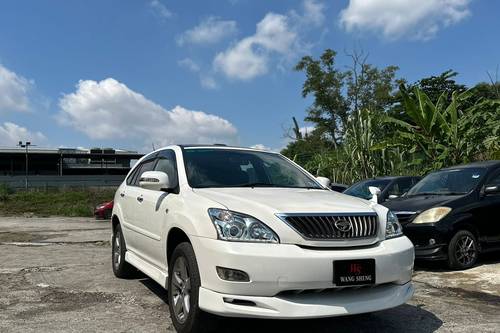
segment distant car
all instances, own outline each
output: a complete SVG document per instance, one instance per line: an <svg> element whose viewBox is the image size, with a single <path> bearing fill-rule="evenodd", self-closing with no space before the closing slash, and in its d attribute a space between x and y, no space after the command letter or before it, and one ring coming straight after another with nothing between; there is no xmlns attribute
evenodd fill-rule
<svg viewBox="0 0 500 333"><path fill-rule="evenodd" d="M101 204L96 207L94 211L94 215L96 219L111 219L114 202L110 201L111 202L106 202Z"/></svg>
<svg viewBox="0 0 500 333"><path fill-rule="evenodd" d="M474 266L480 252L489 250L500 249L500 161L485 161L443 169L429 174L413 187L404 197L383 204L396 213L405 233L415 245L416 259L447 260L449 267L453 269L465 269Z"/></svg>
<svg viewBox="0 0 500 333"><path fill-rule="evenodd" d="M344 184L336 183L331 183L329 186L331 190L341 193L343 193L349 186Z"/></svg>
<svg viewBox="0 0 500 333"><path fill-rule="evenodd" d="M380 192L377 196L377 203L383 203L389 200L395 199L400 197L404 194L421 179L421 177L413 176L393 176L391 177L379 177L363 180L354 184L343 192L345 194L362 198L368 200L372 199L373 195L370 191L370 187L378 188Z"/></svg>

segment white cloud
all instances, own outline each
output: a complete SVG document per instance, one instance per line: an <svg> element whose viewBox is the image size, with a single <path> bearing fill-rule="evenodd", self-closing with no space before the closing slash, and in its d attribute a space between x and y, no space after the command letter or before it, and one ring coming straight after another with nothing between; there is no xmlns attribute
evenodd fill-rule
<svg viewBox="0 0 500 333"><path fill-rule="evenodd" d="M302 10L302 14L298 14L293 11L291 16L295 16L299 24L306 25L311 25L320 26L324 23L325 19L325 15L324 13L326 9L324 3L316 0L304 0L302 4L303 9Z"/></svg>
<svg viewBox="0 0 500 333"><path fill-rule="evenodd" d="M217 89L218 87L217 83L213 77L204 75L200 75L200 83L203 88L210 89Z"/></svg>
<svg viewBox="0 0 500 333"><path fill-rule="evenodd" d="M307 52L309 45L302 42L304 32L313 27L318 27L323 24L325 7L322 2L315 0L303 0L300 13L294 10L290 11L286 14L267 13L263 19L257 23L255 33L236 42L224 51L217 54L213 62L214 70L222 73L230 79L249 80L267 73L272 61L277 60L281 68L283 62L292 60L300 53Z"/></svg>
<svg viewBox="0 0 500 333"><path fill-rule="evenodd" d="M299 130L303 136L309 135L314 131L315 127L316 126L303 126L305 127L300 127Z"/></svg>
<svg viewBox="0 0 500 333"><path fill-rule="evenodd" d="M227 37L237 33L237 25L235 21L229 20L223 20L212 16L204 20L198 25L189 30L185 31L182 35L178 37L177 41L179 45L190 44L211 44L216 43Z"/></svg>
<svg viewBox="0 0 500 333"><path fill-rule="evenodd" d="M272 13L268 13L257 25L255 34L241 40L223 52L217 54L214 60L214 66L215 70L223 72L227 77L236 79L245 80L251 79L257 76L267 73L269 58L272 53L276 53L284 55L292 51L294 45L297 41L298 37L296 32L292 28L289 23L289 17L283 15Z"/></svg>
<svg viewBox="0 0 500 333"><path fill-rule="evenodd" d="M340 16L340 24L348 31L370 31L383 35L386 39L394 40L405 36L415 39L427 40L435 36L438 31L443 27L458 23L470 14L468 7L470 0L355 0L350 0L348 7L341 11Z"/></svg>
<svg viewBox="0 0 500 333"><path fill-rule="evenodd" d="M29 80L11 71L0 64L0 113L12 111L24 112L29 111L30 107L29 94L34 84L32 80Z"/></svg>
<svg viewBox="0 0 500 333"><path fill-rule="evenodd" d="M10 122L4 122L2 126L0 123L0 146L13 146L17 145L19 141L30 141L34 144L38 145L43 144L47 142L47 138L40 132L31 132L26 128Z"/></svg>
<svg viewBox="0 0 500 333"><path fill-rule="evenodd" d="M162 3L158 0L153 0L150 2L150 6L157 15L164 19L167 19L172 17L173 15L173 13Z"/></svg>
<svg viewBox="0 0 500 333"><path fill-rule="evenodd" d="M187 69L192 72L199 72L200 70L200 69L199 65L190 58L185 58L179 61L178 60L178 65L182 67Z"/></svg>
<svg viewBox="0 0 500 333"><path fill-rule="evenodd" d="M81 81L77 84L75 93L66 94L59 100L60 110L60 122L84 133L92 139L123 139L140 140L141 145L153 143L163 145L174 143L206 143L219 142L233 144L238 142L238 134L236 128L228 121L220 117L199 111L192 111L180 106L176 106L171 110L167 110L112 78L98 82L90 80Z"/></svg>

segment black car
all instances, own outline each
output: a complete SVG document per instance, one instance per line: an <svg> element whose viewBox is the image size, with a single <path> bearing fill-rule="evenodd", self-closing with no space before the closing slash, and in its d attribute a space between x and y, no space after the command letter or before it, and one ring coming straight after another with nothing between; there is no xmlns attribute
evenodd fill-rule
<svg viewBox="0 0 500 333"><path fill-rule="evenodd" d="M368 187L376 187L381 191L377 198L378 203L383 203L389 200L395 199L402 196L404 194L421 179L421 177L411 176L393 176L389 177L378 177L364 180L354 184L342 193L362 198L368 200L372 199L373 195L370 191Z"/></svg>
<svg viewBox="0 0 500 333"><path fill-rule="evenodd" d="M416 258L430 260L447 260L449 267L453 269L465 269L474 265L480 252L495 249L500 249L500 161L484 161L443 169L429 174L418 183L402 198L390 201L383 204L397 215L405 233L415 245Z"/></svg>

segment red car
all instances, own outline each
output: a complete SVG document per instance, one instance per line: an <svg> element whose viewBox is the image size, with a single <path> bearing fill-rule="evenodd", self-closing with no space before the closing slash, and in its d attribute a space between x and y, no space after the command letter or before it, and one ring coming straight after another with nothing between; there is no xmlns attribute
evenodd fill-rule
<svg viewBox="0 0 500 333"><path fill-rule="evenodd" d="M109 201L111 202L106 202L101 204L96 207L94 211L94 215L96 219L101 219L108 220L111 218L113 207L113 201Z"/></svg>

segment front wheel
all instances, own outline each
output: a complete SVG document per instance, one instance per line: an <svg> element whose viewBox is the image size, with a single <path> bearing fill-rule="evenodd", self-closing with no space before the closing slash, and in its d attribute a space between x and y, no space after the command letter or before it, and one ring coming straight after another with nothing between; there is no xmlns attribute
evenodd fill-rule
<svg viewBox="0 0 500 333"><path fill-rule="evenodd" d="M213 318L199 308L198 303L199 290L201 283L198 267L194 251L190 243L185 242L178 245L173 252L169 263L168 286L168 299L170 315L172 322L178 333L198 332L210 330Z"/></svg>
<svg viewBox="0 0 500 333"><path fill-rule="evenodd" d="M466 269L474 266L477 261L479 253L479 248L477 240L474 234L469 231L465 230L459 230L454 236L451 240L448 249L448 264L449 268L454 269Z"/></svg>
<svg viewBox="0 0 500 333"><path fill-rule="evenodd" d="M125 261L126 246L122 231L119 223L114 229L113 233L112 242L112 265L113 271L115 276L119 278L129 278L134 276L135 271L134 267Z"/></svg>

